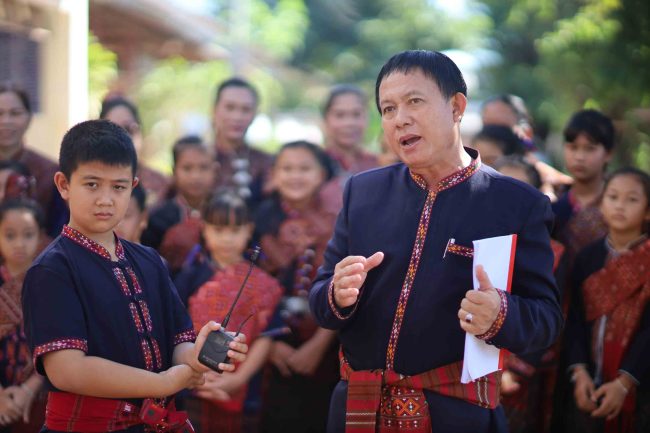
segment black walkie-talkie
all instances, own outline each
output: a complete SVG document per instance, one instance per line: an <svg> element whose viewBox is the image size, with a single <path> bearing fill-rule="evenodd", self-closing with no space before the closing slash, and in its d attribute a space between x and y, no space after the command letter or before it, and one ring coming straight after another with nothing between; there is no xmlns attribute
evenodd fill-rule
<svg viewBox="0 0 650 433"><path fill-rule="evenodd" d="M218 368L219 363L229 363L229 358L227 354L229 349L229 345L234 339L239 332L234 336L226 333L226 327L229 321L234 308L241 294L252 271L254 264L260 253L260 247L256 246L253 251L250 258L250 266L243 282L229 310L223 320L220 329L209 333L198 357L198 361L220 374L222 370ZM242 322L240 329L243 325Z"/></svg>

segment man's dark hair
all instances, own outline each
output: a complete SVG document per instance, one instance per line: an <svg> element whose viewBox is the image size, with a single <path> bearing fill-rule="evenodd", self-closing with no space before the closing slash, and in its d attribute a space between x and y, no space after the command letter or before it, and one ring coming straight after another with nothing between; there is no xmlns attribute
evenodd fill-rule
<svg viewBox="0 0 650 433"><path fill-rule="evenodd" d="M448 57L440 52L423 50L408 50L394 55L386 62L380 71L376 81L375 92L375 96L377 108L381 115L381 110L379 102L379 88L384 78L395 72L408 73L415 69L421 70L425 75L436 83L442 95L448 99L457 93L461 93L466 96L467 94L467 87L465 81L461 72L455 63Z"/></svg>
<svg viewBox="0 0 650 433"><path fill-rule="evenodd" d="M115 96L104 99L102 104L99 116L100 119L104 119L108 116L109 112L118 107L124 107L130 112L134 119L136 123L141 124L139 113L137 107L132 102L125 98L121 96Z"/></svg>
<svg viewBox="0 0 650 433"><path fill-rule="evenodd" d="M224 81L218 86L215 97L214 104L216 106L220 99L222 92L226 89L232 87L236 87L248 89L254 97L255 103L257 105L259 98L258 93L251 83L241 78L237 77L233 77Z"/></svg>
<svg viewBox="0 0 650 433"><path fill-rule="evenodd" d="M571 118L565 128L563 134L566 142L573 142L580 134L584 134L592 141L603 146L608 152L613 149L615 140L615 131L613 123L611 119L600 112L592 109L587 109L576 112Z"/></svg>
<svg viewBox="0 0 650 433"><path fill-rule="evenodd" d="M339 84L332 87L329 92L324 104L321 109L322 116L325 117L329 111L336 98L343 95L350 94L356 95L360 100L364 108L367 104L367 96L365 92L359 87L353 84Z"/></svg>
<svg viewBox="0 0 650 433"><path fill-rule="evenodd" d="M59 163L60 169L69 181L73 172L78 168L79 164L96 161L111 166L130 166L134 177L137 169L137 155L131 138L124 129L106 120L90 120L78 124L71 128L65 135L62 141L59 157Z"/></svg>

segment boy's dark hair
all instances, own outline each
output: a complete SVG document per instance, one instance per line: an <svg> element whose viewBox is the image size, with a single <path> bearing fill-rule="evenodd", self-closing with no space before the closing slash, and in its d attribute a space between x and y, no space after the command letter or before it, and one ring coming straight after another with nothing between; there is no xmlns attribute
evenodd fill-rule
<svg viewBox="0 0 650 433"><path fill-rule="evenodd" d="M362 103L365 107L367 103L367 96L365 92L359 87L353 84L339 84L332 87L329 92L324 104L321 109L321 113L324 118L331 108L332 105L336 98L342 95L351 94L355 95L359 98Z"/></svg>
<svg viewBox="0 0 650 433"><path fill-rule="evenodd" d="M538 189L542 186L541 176L535 167L524 159L522 155L507 155L497 159L494 165L494 169L498 171L505 167L509 167L523 169L529 180L530 185Z"/></svg>
<svg viewBox="0 0 650 433"><path fill-rule="evenodd" d="M15 198L2 201L0 204L0 222L3 220L7 212L14 210L26 210L32 214L40 230L44 229L45 225L45 219L44 214L39 204L35 200L23 198Z"/></svg>
<svg viewBox="0 0 650 433"><path fill-rule="evenodd" d="M565 142L573 142L580 134L584 134L592 141L603 146L607 152L612 150L614 146L615 136L615 131L613 123L611 119L600 112L592 109L587 109L576 112L571 118L565 128L563 133Z"/></svg>
<svg viewBox="0 0 650 433"><path fill-rule="evenodd" d="M202 138L196 135L187 135L178 139L174 144L172 148L173 164L175 166L182 153L189 148L193 148L209 153L211 152L210 148L206 145Z"/></svg>
<svg viewBox="0 0 650 433"><path fill-rule="evenodd" d="M443 97L448 99L457 93L461 93L467 97L467 87L465 81L461 72L455 63L447 56L437 51L417 50L407 50L394 55L385 63L380 71L376 81L375 90L375 100L377 108L381 115L381 110L379 102L379 89L382 82L385 77L395 72L408 73L415 69L421 70L423 74L432 80L436 83Z"/></svg>
<svg viewBox="0 0 650 433"><path fill-rule="evenodd" d="M32 114L31 105L28 93L22 88L10 81L0 82L0 94L7 93L14 93L20 100L25 109L30 115Z"/></svg>
<svg viewBox="0 0 650 433"><path fill-rule="evenodd" d="M524 155L524 148L522 143L518 136L507 126L495 125L486 125L473 137L472 142L476 142L478 140L483 140L495 143L501 150L504 155Z"/></svg>
<svg viewBox="0 0 650 433"><path fill-rule="evenodd" d="M146 192L144 188L141 183L138 183L135 188L133 188L131 194L132 198L136 200L136 203L140 212L144 212L146 209Z"/></svg>
<svg viewBox="0 0 650 433"><path fill-rule="evenodd" d="M304 149L312 153L314 157L324 171L325 173L325 182L329 180L334 176L336 169L336 164L328 154L319 146L313 143L303 140L299 140L284 144L274 157L273 164L274 166L276 164L278 159L283 152L288 149Z"/></svg>
<svg viewBox="0 0 650 433"><path fill-rule="evenodd" d="M230 189L222 189L217 192L208 202L204 208L203 217L205 223L218 226L240 226L252 223L252 217L245 200L236 193Z"/></svg>
<svg viewBox="0 0 650 433"><path fill-rule="evenodd" d="M485 100L481 108L481 113L485 107L491 103L498 102L503 103L509 107L515 115L519 125L532 127L532 119L526 106L524 101L521 97L511 94L501 94L492 96Z"/></svg>
<svg viewBox="0 0 650 433"><path fill-rule="evenodd" d="M96 161L112 166L130 166L134 177L137 169L137 155L131 138L124 129L106 120L89 120L78 124L71 128L65 135L62 141L59 157L60 170L69 181L73 172L78 168L79 164Z"/></svg>
<svg viewBox="0 0 650 433"><path fill-rule="evenodd" d="M250 91L254 98L255 104L256 106L259 101L259 96L257 91L250 82L244 79L237 77L232 77L222 82L218 87L215 95L214 106L216 106L220 99L222 92L226 89L230 87L235 87L244 88Z"/></svg>
<svg viewBox="0 0 650 433"><path fill-rule="evenodd" d="M139 125L141 124L140 119L139 113L137 108L132 102L125 98L121 96L113 96L103 100L100 112L99 119L106 119L110 111L117 107L124 107L129 110L135 120Z"/></svg>

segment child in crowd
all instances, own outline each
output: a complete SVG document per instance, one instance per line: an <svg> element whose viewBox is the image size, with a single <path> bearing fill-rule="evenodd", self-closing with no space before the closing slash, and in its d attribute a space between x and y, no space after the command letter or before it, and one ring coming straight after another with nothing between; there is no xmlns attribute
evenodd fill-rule
<svg viewBox="0 0 650 433"><path fill-rule="evenodd" d="M140 243L140 238L147 225L148 214L146 206L147 197L144 188L138 183L133 189L127 210L125 216L116 227L116 232L119 237L134 243Z"/></svg>
<svg viewBox="0 0 650 433"><path fill-rule="evenodd" d="M190 417L199 432L241 432L243 408L248 382L266 362L272 343L271 338L260 336L269 323L282 294L281 286L277 281L261 269L254 267L230 319L230 329L235 330L240 327L250 341L250 350L246 361L238 365L235 372L222 374L210 373L206 374L206 384L195 389L195 396L188 399ZM202 235L207 256L198 260L211 269L211 276L194 291L189 294L188 309L197 330L205 321L215 319L222 320L233 303L250 267L250 263L243 258L253 232L253 225L245 201L233 192L225 191L215 196L205 208Z"/></svg>
<svg viewBox="0 0 650 433"><path fill-rule="evenodd" d="M36 432L42 426L45 410L44 399L38 398L43 379L34 370L24 331L21 301L22 284L26 272L38 252L44 224L42 211L34 201L23 199L9 199L0 204L0 254L2 258L0 269L0 382L2 386L0 396L0 432Z"/></svg>
<svg viewBox="0 0 650 433"><path fill-rule="evenodd" d="M578 288L572 303L566 333L567 345L577 415L570 424L568 431L579 432L603 431L620 433L650 431L650 362L650 309L647 304L650 299L650 241L648 237L648 225L650 221L650 175L638 169L624 168L613 173L605 185L600 207L608 229L607 236L586 247L577 255L573 275L574 287Z"/></svg>
<svg viewBox="0 0 650 433"><path fill-rule="evenodd" d="M267 393L265 398L261 429L266 432L324 431L332 388L339 380L335 335L332 331L319 328L311 317L308 306L307 295L317 268L322 263L324 250L333 230L335 214L323 208L319 196L319 189L331 176L330 160L320 147L304 140L285 144L276 155L272 172L273 182L277 189L276 193L261 205L256 216L256 238L260 239L263 255L262 266L279 279L284 287L284 298L281 310L282 317L292 329L293 334L275 342L270 357L271 365Z"/></svg>
<svg viewBox="0 0 650 433"><path fill-rule="evenodd" d="M557 381L557 374L559 359L560 345L557 343L545 351L519 356L510 353L505 359L501 385L502 402L508 421L510 433L543 433L552 431L551 424L553 409L555 385ZM494 168L503 174L529 184L538 189L542 188L542 183L539 173L534 165L526 161L522 155L503 156L495 161ZM551 239L551 245L554 255L554 274L561 296L565 286L567 266L564 246L556 240Z"/></svg>
<svg viewBox="0 0 650 433"><path fill-rule="evenodd" d="M214 322L207 323L196 336L192 323L168 277L167 268L154 250L117 238L113 230L125 214L136 179L137 156L131 139L123 129L108 121L95 120L80 123L68 131L62 141L59 160L60 168L54 179L57 189L70 208L70 220L61 233L35 261L25 277L22 298L26 334L36 371L44 376L49 393L44 431L110 432L185 431L189 427L186 415L176 411L171 397L180 390L201 385L207 368L198 363L198 354L209 332L220 327ZM244 360L247 347L239 336L230 345L229 355L235 362ZM220 369L232 372L234 365L221 363Z"/></svg>
<svg viewBox="0 0 650 433"><path fill-rule="evenodd" d="M525 149L521 139L507 126L495 125L486 125L472 138L472 147L478 150L481 157L481 161L488 165L493 167L496 161L501 157L509 155L524 155Z"/></svg>
<svg viewBox="0 0 650 433"><path fill-rule="evenodd" d="M0 161L0 201L7 199L26 198L35 199L36 180L30 173L27 167L23 164L17 161L11 160Z"/></svg>
<svg viewBox="0 0 650 433"><path fill-rule="evenodd" d="M172 196L159 207L151 212L146 230L142 233L142 243L158 250L167 261L173 275L179 270L192 249L199 241L201 226L201 210L208 199L214 187L217 165L214 159L213 152L198 136L187 136L178 140L173 147L173 180L174 184Z"/></svg>
<svg viewBox="0 0 650 433"><path fill-rule="evenodd" d="M610 119L596 110L582 110L573 115L564 130L564 156L566 168L573 177L574 182L570 189L553 204L552 208L556 216L554 237L566 246L571 261L577 252L606 233L606 228L598 206L598 200L603 190L606 166L611 159L615 136L614 126Z"/></svg>

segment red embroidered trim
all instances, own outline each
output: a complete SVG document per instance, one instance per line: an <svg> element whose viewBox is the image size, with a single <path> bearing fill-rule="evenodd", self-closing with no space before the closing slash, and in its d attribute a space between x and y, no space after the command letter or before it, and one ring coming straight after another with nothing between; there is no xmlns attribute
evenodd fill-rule
<svg viewBox="0 0 650 433"><path fill-rule="evenodd" d="M148 332L152 332L153 330L153 325L150 313L147 305L145 301L141 300L139 302L140 308L144 317L146 328Z"/></svg>
<svg viewBox="0 0 650 433"><path fill-rule="evenodd" d="M107 249L98 243L83 234L67 225L64 225L61 235L68 238L78 244L92 252L108 260L112 260L111 256ZM123 247L117 236L114 235L116 244L116 255L120 261L125 259Z"/></svg>
<svg viewBox="0 0 650 433"><path fill-rule="evenodd" d="M355 303L354 307L351 312L345 315L340 312L335 302L334 297L334 284L333 280L329 283L328 289L328 303L330 308L332 312L337 318L341 320L345 320L351 317L357 309L361 295L361 289L357 298L357 302Z"/></svg>
<svg viewBox="0 0 650 433"><path fill-rule="evenodd" d="M153 357L151 349L145 337L141 337L141 347L144 357L146 370L151 371L153 371Z"/></svg>
<svg viewBox="0 0 650 433"><path fill-rule="evenodd" d="M128 273L130 277L136 294L141 294L142 290L136 275L131 267L127 267L127 273Z"/></svg>
<svg viewBox="0 0 650 433"><path fill-rule="evenodd" d="M508 300L506 295L504 291L497 289L497 293L499 294L501 302L500 303L500 309L498 314L495 320L491 326L488 331L483 334L475 336L479 339L484 340L489 340L495 337L502 327L505 321L508 309Z"/></svg>
<svg viewBox="0 0 650 433"><path fill-rule="evenodd" d="M133 301L129 305L133 321L139 334L144 334L144 328L141 320L138 313L136 305Z"/></svg>
<svg viewBox="0 0 650 433"><path fill-rule="evenodd" d="M473 254L474 252L473 248L467 247L453 243L449 243L447 246L447 252L450 253L462 256L469 258L473 258Z"/></svg>
<svg viewBox="0 0 650 433"><path fill-rule="evenodd" d="M386 370L394 370L394 360L397 343L407 303L419 264L428 228L433 205L437 196L437 191L429 191L425 202L423 211L420 218L414 247L407 272L399 299L390 336L387 352Z"/></svg>
<svg viewBox="0 0 650 433"><path fill-rule="evenodd" d="M481 164L479 157L471 160L470 164L466 167L448 176L440 181L439 182L436 189L439 192L452 187L464 181L477 172ZM429 187L423 177L410 171L410 175L419 187L426 190Z"/></svg>
<svg viewBox="0 0 650 433"><path fill-rule="evenodd" d="M126 296L130 296L131 294L125 277L122 271L119 267L113 267L113 272L115 276L119 283L123 293Z"/></svg>
<svg viewBox="0 0 650 433"><path fill-rule="evenodd" d="M66 338L68 339L61 339L52 341L36 347L33 352L33 361L35 366L37 358L47 353L56 351L60 350L71 349L81 350L86 354L88 350L87 341L88 340L82 339Z"/></svg>
<svg viewBox="0 0 650 433"><path fill-rule="evenodd" d="M173 340L173 345L177 345L186 342L194 342L196 339L196 332L192 329L185 331L176 335Z"/></svg>
<svg viewBox="0 0 650 433"><path fill-rule="evenodd" d="M161 370L163 366L162 359L162 358L158 342L155 338L151 337L150 340L153 347L154 357L156 363L156 367Z"/></svg>

